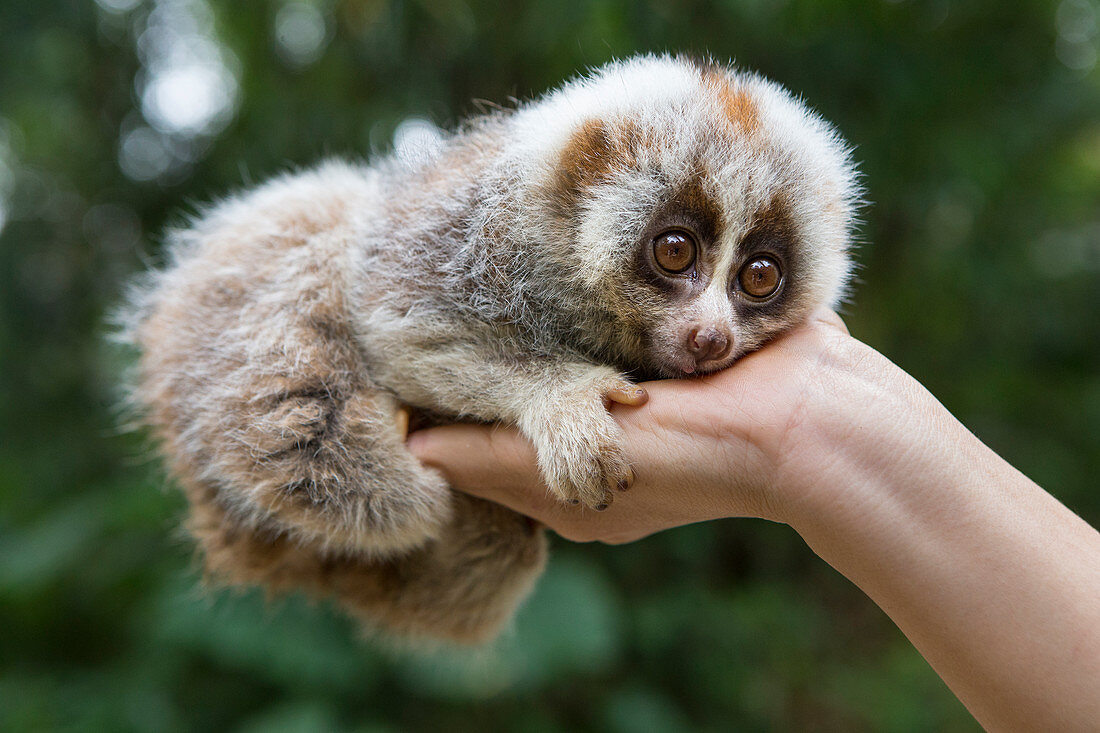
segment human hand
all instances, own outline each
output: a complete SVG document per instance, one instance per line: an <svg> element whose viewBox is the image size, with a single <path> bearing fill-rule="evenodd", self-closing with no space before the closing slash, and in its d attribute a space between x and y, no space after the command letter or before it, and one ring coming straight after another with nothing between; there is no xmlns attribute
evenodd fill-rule
<svg viewBox="0 0 1100 733"><path fill-rule="evenodd" d="M806 323L722 372L687 380L668 380L644 384L650 399L641 408L612 403L610 410L625 432L625 446L637 480L603 512L565 505L548 493L539 475L533 447L515 428L463 424L443 426L415 432L408 438L409 449L425 464L441 471L455 489L497 502L541 521L565 538L578 541L629 542L670 527L722 517L751 516L786 522L787 498L797 491L806 467L820 462L821 457L789 448L801 444L800 434L813 429L799 418L833 386L829 373L847 370L860 349L875 353L849 337L841 319L830 310L819 310Z"/></svg>
<svg viewBox="0 0 1100 733"><path fill-rule="evenodd" d="M542 486L531 445L513 428L464 425L438 427L411 434L408 447L422 462L441 471L454 488L495 501L543 522L569 540L622 543L674 526L721 517L754 516L789 523L817 554L865 591L892 618L985 727L1006 730L1093 730L1100 711L1095 691L1100 680L1100 534L976 439L919 383L879 353L851 337L836 314L823 309L805 324L721 372L695 379L646 383L650 398L643 407L610 406L622 429L637 480L603 512L561 505Z"/></svg>

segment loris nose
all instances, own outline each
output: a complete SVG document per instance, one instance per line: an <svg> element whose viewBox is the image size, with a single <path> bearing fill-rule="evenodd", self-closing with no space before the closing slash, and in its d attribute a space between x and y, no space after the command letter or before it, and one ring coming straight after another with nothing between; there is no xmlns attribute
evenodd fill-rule
<svg viewBox="0 0 1100 733"><path fill-rule="evenodd" d="M721 359L729 353L730 343L728 336L714 327L700 329L698 328L690 330L687 340L687 349L692 355L697 365L709 361Z"/></svg>

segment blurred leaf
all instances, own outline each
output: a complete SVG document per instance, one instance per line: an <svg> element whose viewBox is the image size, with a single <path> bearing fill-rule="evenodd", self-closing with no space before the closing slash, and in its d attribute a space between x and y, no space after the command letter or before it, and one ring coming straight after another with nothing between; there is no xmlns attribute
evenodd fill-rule
<svg viewBox="0 0 1100 733"><path fill-rule="evenodd" d="M361 643L355 642L351 623L320 623L319 610L298 598L265 601L260 592L236 593L210 590L206 595L196 589L196 579L188 573L177 577L163 588L155 613L149 620L150 632L163 643L205 655L220 665L248 672L272 683L325 690L340 689L348 692L369 689L377 674L377 660Z"/></svg>
<svg viewBox="0 0 1100 733"><path fill-rule="evenodd" d="M527 688L574 674L597 674L615 662L621 647L620 611L614 590L596 566L572 557L552 563L515 621L515 628L492 646L482 650L441 650L431 654L409 654L397 659L398 670L410 688L446 697L488 696L503 691Z"/></svg>

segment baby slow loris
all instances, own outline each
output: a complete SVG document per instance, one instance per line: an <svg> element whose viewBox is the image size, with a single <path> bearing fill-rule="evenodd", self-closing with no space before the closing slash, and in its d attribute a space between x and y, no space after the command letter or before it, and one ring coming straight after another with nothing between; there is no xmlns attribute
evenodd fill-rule
<svg viewBox="0 0 1100 733"><path fill-rule="evenodd" d="M333 163L281 178L215 205L167 240L171 263L135 288L129 337L141 350L133 392L190 504L189 530L198 539L211 575L226 581L335 597L350 613L394 635L475 642L493 637L530 588L545 562L545 539L538 525L501 507L454 492L408 453L397 415L404 404L440 420L468 419L514 423L534 443L546 484L560 499L602 511L633 476L605 398L635 404L645 397L630 379L673 377L717 371L842 295L850 272L849 233L858 188L848 150L832 128L777 86L759 77L707 62L648 56L612 63L534 102L471 120L414 162L394 156L367 166Z"/></svg>

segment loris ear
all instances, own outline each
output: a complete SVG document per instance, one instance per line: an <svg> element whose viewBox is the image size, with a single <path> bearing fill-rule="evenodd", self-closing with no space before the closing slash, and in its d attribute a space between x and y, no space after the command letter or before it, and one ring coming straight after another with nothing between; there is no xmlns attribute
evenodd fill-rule
<svg viewBox="0 0 1100 733"><path fill-rule="evenodd" d="M553 199L563 215L572 216L578 203L585 191L599 185L613 181L617 174L636 165L638 151L643 142L640 130L636 123L625 121L614 123L599 119L589 119L581 124L571 136L563 149L559 158L558 172L554 182Z"/></svg>

